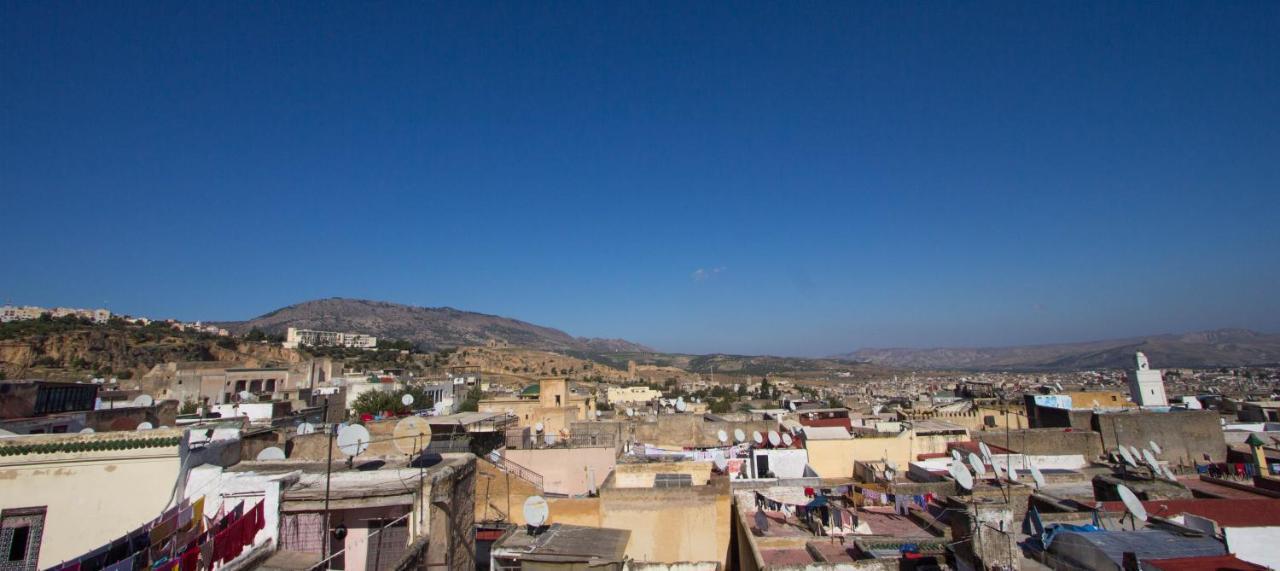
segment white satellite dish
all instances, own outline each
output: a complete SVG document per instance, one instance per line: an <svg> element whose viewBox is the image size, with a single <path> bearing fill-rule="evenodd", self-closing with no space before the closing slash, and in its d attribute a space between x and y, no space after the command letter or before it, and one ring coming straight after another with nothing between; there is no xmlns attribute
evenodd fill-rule
<svg viewBox="0 0 1280 571"><path fill-rule="evenodd" d="M986 469L983 461L976 453L970 453L968 460L973 470L975 476L980 478L986 475Z"/></svg>
<svg viewBox="0 0 1280 571"><path fill-rule="evenodd" d="M544 426L542 422L537 422L534 427L535 434L536 433L540 433L544 430Z"/></svg>
<svg viewBox="0 0 1280 571"><path fill-rule="evenodd" d="M1137 463L1133 455L1127 448L1122 445L1119 449L1119 453L1126 464L1132 467L1137 467Z"/></svg>
<svg viewBox="0 0 1280 571"><path fill-rule="evenodd" d="M241 402L256 402L257 400L254 394L248 391L239 391L238 395Z"/></svg>
<svg viewBox="0 0 1280 571"><path fill-rule="evenodd" d="M154 400L152 396L146 394L142 394L137 397L133 401L136 406L143 407L148 407L154 405Z"/></svg>
<svg viewBox="0 0 1280 571"><path fill-rule="evenodd" d="M543 497L534 495L528 498L525 502L523 508L523 514L527 524L533 527L540 527L545 524L549 516L549 506L547 502Z"/></svg>
<svg viewBox="0 0 1280 571"><path fill-rule="evenodd" d="M269 447L262 450L257 454L256 459L258 461L270 461L285 460L286 456L283 450L278 447Z"/></svg>
<svg viewBox="0 0 1280 571"><path fill-rule="evenodd" d="M764 439L762 434L758 431L753 431L752 437L754 441L757 445L763 444Z"/></svg>
<svg viewBox="0 0 1280 571"><path fill-rule="evenodd" d="M403 454L413 454L430 445L432 430L430 425L423 417L409 416L397 422L393 430L393 440L397 449Z"/></svg>
<svg viewBox="0 0 1280 571"><path fill-rule="evenodd" d="M1141 450L1143 458L1147 465L1151 467L1156 470L1160 469L1159 468L1159 464L1152 452L1146 449Z"/></svg>
<svg viewBox="0 0 1280 571"><path fill-rule="evenodd" d="M358 425L349 425L338 432L336 439L339 450L344 454L348 456L355 456L367 450L371 439L368 431L364 426Z"/></svg>
<svg viewBox="0 0 1280 571"><path fill-rule="evenodd" d="M1038 490L1041 487L1045 486L1045 480L1043 474L1035 464L1031 464L1029 467L1030 472L1035 483Z"/></svg>
<svg viewBox="0 0 1280 571"><path fill-rule="evenodd" d="M727 459L720 455L715 455L713 458L713 462L717 470L721 472L725 472L727 468Z"/></svg>
<svg viewBox="0 0 1280 571"><path fill-rule="evenodd" d="M602 415L602 411L598 410L596 410L595 412L594 410L594 415L597 419L601 417Z"/></svg>
<svg viewBox="0 0 1280 571"><path fill-rule="evenodd" d="M302 435L311 434L315 432L315 427L312 423L304 422L297 425L297 434Z"/></svg>
<svg viewBox="0 0 1280 571"><path fill-rule="evenodd" d="M1010 465L1008 468L1008 476L1009 480L1014 481L1019 481L1018 471L1015 466Z"/></svg>
<svg viewBox="0 0 1280 571"><path fill-rule="evenodd" d="M1163 472L1167 478L1173 481L1177 481L1177 477L1170 467L1164 465Z"/></svg>
<svg viewBox="0 0 1280 571"><path fill-rule="evenodd" d="M89 434L96 433L94 429L90 427L87 427L80 430L79 433L84 434Z"/></svg>
<svg viewBox="0 0 1280 571"><path fill-rule="evenodd" d="M769 444L773 447L778 447L781 441L779 434L775 431L770 430L768 433L768 438Z"/></svg>
<svg viewBox="0 0 1280 571"><path fill-rule="evenodd" d="M1156 454L1162 454L1162 449L1154 440L1149 442L1150 447L1152 451Z"/></svg>
<svg viewBox="0 0 1280 571"><path fill-rule="evenodd" d="M405 407L411 406L414 402L414 398L412 394L405 393L407 394L402 395L401 400L402 405L407 406Z"/></svg>
<svg viewBox="0 0 1280 571"><path fill-rule="evenodd" d="M1135 459L1135 460L1141 458L1141 453L1138 448L1129 444L1127 447L1130 453Z"/></svg>
<svg viewBox="0 0 1280 571"><path fill-rule="evenodd" d="M984 442L979 442L979 449L982 457L984 461L989 461L992 456L991 450L988 445Z"/></svg>
<svg viewBox="0 0 1280 571"><path fill-rule="evenodd" d="M973 480L972 476L962 463L958 462L953 462L949 470L950 474L963 489L971 490L973 486Z"/></svg>
<svg viewBox="0 0 1280 571"><path fill-rule="evenodd" d="M682 412L686 411L687 405L682 399L676 402L675 407L677 411Z"/></svg>
<svg viewBox="0 0 1280 571"><path fill-rule="evenodd" d="M136 430L150 430L154 428L152 423L144 421L137 425Z"/></svg>
<svg viewBox="0 0 1280 571"><path fill-rule="evenodd" d="M951 449L951 454L954 461L959 462L963 462L963 457L961 453L958 449Z"/></svg>
<svg viewBox="0 0 1280 571"><path fill-rule="evenodd" d="M789 447L793 445L794 441L793 437L788 433L783 433L782 438L784 446Z"/></svg>
<svg viewBox="0 0 1280 571"><path fill-rule="evenodd" d="M735 441L739 443L744 442L746 438L745 432L741 429L735 429L734 432Z"/></svg>
<svg viewBox="0 0 1280 571"><path fill-rule="evenodd" d="M725 444L728 440L728 435L725 430L718 430L717 435L718 441Z"/></svg>
<svg viewBox="0 0 1280 571"><path fill-rule="evenodd" d="M788 401L788 405L790 410L794 411L798 408L794 401Z"/></svg>
<svg viewBox="0 0 1280 571"><path fill-rule="evenodd" d="M1122 484L1117 484L1117 493L1125 506L1126 510L1135 520L1145 522L1149 518L1145 508L1135 494L1126 486Z"/></svg>
<svg viewBox="0 0 1280 571"><path fill-rule="evenodd" d="M1000 466L996 464L992 464L992 469L994 476L998 479L1003 477L1003 471Z"/></svg>

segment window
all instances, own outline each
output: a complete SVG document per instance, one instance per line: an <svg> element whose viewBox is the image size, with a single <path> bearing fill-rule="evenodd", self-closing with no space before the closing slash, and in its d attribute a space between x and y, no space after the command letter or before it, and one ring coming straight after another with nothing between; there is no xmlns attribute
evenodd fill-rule
<svg viewBox="0 0 1280 571"><path fill-rule="evenodd" d="M7 560L11 562L25 560L29 544L30 532L30 526L14 527L10 533L10 539Z"/></svg>
<svg viewBox="0 0 1280 571"><path fill-rule="evenodd" d="M655 475L654 486L656 488L692 487L692 474L668 473L659 473Z"/></svg>
<svg viewBox="0 0 1280 571"><path fill-rule="evenodd" d="M0 571L36 571L37 563L46 510L43 506L30 508L6 509L0 512Z"/></svg>

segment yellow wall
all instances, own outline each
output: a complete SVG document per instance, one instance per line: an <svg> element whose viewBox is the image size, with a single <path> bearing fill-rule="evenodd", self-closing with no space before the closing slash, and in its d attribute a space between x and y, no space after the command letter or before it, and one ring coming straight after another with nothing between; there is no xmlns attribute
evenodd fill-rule
<svg viewBox="0 0 1280 571"><path fill-rule="evenodd" d="M115 451L10 456L0 459L0 509L47 506L47 511L39 558L39 568L45 568L85 553L125 534L160 515L168 502L178 474L179 462L177 446Z"/></svg>
<svg viewBox="0 0 1280 571"><path fill-rule="evenodd" d="M916 436L912 431L902 431L895 436L854 438L843 440L813 440L805 442L809 455L809 464L821 478L852 478L855 461L878 461L885 459L896 463L901 471L920 454L946 452L946 446L948 442L969 440L967 435L936 435Z"/></svg>
<svg viewBox="0 0 1280 571"><path fill-rule="evenodd" d="M634 560L665 563L711 561L727 565L730 536L731 498L727 479L717 478L707 485L684 488L607 488L602 492L600 526L609 528L626 529L632 531L626 554Z"/></svg>

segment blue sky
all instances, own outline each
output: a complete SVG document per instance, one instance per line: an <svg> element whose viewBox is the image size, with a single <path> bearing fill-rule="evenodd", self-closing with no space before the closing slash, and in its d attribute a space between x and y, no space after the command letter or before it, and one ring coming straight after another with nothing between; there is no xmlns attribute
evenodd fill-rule
<svg viewBox="0 0 1280 571"><path fill-rule="evenodd" d="M861 347L1013 344L1091 339L1231 326L1280 331L1280 33L1280 3L673 3L142 3L0 1L0 297L21 304L107 306L118 312L185 319L245 319L297 301L334 295L497 313L589 336L623 337L670 351L823 355Z"/></svg>

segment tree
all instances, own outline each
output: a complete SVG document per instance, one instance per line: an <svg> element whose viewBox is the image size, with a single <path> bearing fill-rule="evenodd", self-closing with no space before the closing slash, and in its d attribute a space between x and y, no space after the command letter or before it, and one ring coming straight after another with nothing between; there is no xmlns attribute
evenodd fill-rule
<svg viewBox="0 0 1280 571"><path fill-rule="evenodd" d="M483 396L483 391L478 387L474 387L468 391L464 400L458 408L458 412L474 412L478 411L478 406L479 402Z"/></svg>
<svg viewBox="0 0 1280 571"><path fill-rule="evenodd" d="M198 405L195 401L191 400L186 400L182 405L180 409L179 414L183 415L187 415L194 414L198 411Z"/></svg>
<svg viewBox="0 0 1280 571"><path fill-rule="evenodd" d="M410 387L402 391L389 391L373 390L363 393L356 398L352 405L352 410L358 414L366 414L375 415L390 412L394 414L404 414L416 409L430 408L434 404L429 396L416 387ZM409 406L404 405L402 399L406 393L414 396L413 404Z"/></svg>
<svg viewBox="0 0 1280 571"><path fill-rule="evenodd" d="M264 341L267 339L267 335L263 331L257 327L253 327L245 336L246 341L255 342Z"/></svg>

